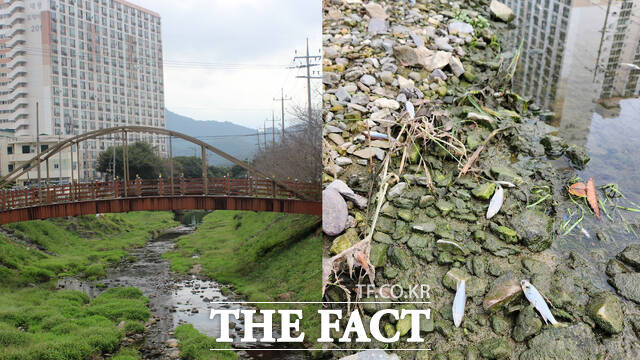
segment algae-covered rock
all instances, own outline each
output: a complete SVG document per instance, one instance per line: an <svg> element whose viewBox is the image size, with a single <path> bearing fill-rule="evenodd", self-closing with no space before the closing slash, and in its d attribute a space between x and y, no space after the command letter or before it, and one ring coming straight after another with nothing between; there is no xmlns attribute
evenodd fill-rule
<svg viewBox="0 0 640 360"><path fill-rule="evenodd" d="M542 327L542 321L532 306L527 306L519 312L513 329L512 336L515 341L520 342L524 341L533 336L539 333Z"/></svg>
<svg viewBox="0 0 640 360"><path fill-rule="evenodd" d="M612 285L616 288L618 293L625 298L640 304L640 273L622 273L615 275L612 281Z"/></svg>
<svg viewBox="0 0 640 360"><path fill-rule="evenodd" d="M516 229L523 244L526 245L529 250L535 252L540 252L550 247L552 240L551 235L551 231L553 220L551 217L540 211L533 209L527 209L522 212L511 219L511 225Z"/></svg>
<svg viewBox="0 0 640 360"><path fill-rule="evenodd" d="M566 156L577 169L583 169L590 160L590 158L584 148L576 145L570 145L565 151Z"/></svg>
<svg viewBox="0 0 640 360"><path fill-rule="evenodd" d="M358 241L358 233L354 228L350 228L342 235L335 238L329 251L333 254L338 254L345 250L346 250Z"/></svg>
<svg viewBox="0 0 640 360"><path fill-rule="evenodd" d="M443 199L439 199L436 203L436 206L443 216L446 216L452 209L453 211L454 206L452 203Z"/></svg>
<svg viewBox="0 0 640 360"><path fill-rule="evenodd" d="M400 334L400 336L403 336L407 334L411 328L411 316L407 315L396 323L396 329Z"/></svg>
<svg viewBox="0 0 640 360"><path fill-rule="evenodd" d="M390 261L395 265L402 269L406 270L410 268L412 262L411 257L408 252L404 249L399 247L393 247L390 254Z"/></svg>
<svg viewBox="0 0 640 360"><path fill-rule="evenodd" d="M566 142L561 138L557 136L551 135L547 135L542 138L540 142L544 146L546 154L552 157L556 157L561 156L564 152L567 146Z"/></svg>
<svg viewBox="0 0 640 360"><path fill-rule="evenodd" d="M387 253L389 245L381 243L376 243L371 247L370 257L370 261L373 266L377 267L381 267L385 265L387 261Z"/></svg>
<svg viewBox="0 0 640 360"><path fill-rule="evenodd" d="M508 273L494 280L492 285L483 302L483 308L486 310L496 310L502 308L521 295L522 295L522 289L518 280L513 273Z"/></svg>
<svg viewBox="0 0 640 360"><path fill-rule="evenodd" d="M472 194L476 197L483 200L487 200L490 199L493 194L495 190L495 183L491 182L490 183L486 183L479 185L472 190Z"/></svg>
<svg viewBox="0 0 640 360"><path fill-rule="evenodd" d="M497 334L507 336L511 329L511 322L509 318L504 316L500 313L495 313L497 314L492 315L490 321L491 319L491 327L493 331Z"/></svg>
<svg viewBox="0 0 640 360"><path fill-rule="evenodd" d="M616 334L622 332L623 328L623 316L621 304L617 297L608 291L604 291L595 295L589 302L587 308L587 313L596 323L601 329L610 334Z"/></svg>
<svg viewBox="0 0 640 360"><path fill-rule="evenodd" d="M635 269L636 271L640 271L640 245L635 244L627 247L617 256L621 261Z"/></svg>
<svg viewBox="0 0 640 360"><path fill-rule="evenodd" d="M528 345L529 349L521 353L519 360L547 360L551 359L574 360L594 360L598 359L596 346L597 340L590 328L583 323L579 323L565 327L550 327L529 341Z"/></svg>
<svg viewBox="0 0 640 360"><path fill-rule="evenodd" d="M519 175L511 168L507 166L493 166L490 170L493 176L499 180L512 182L516 185L520 185L524 182L523 178Z"/></svg>
<svg viewBox="0 0 640 360"><path fill-rule="evenodd" d="M504 226L497 226L495 230L496 232L505 242L513 244L518 242L518 239L516 231L508 227Z"/></svg>
<svg viewBox="0 0 640 360"><path fill-rule="evenodd" d="M503 338L492 338L481 341L478 348L483 358L490 359L507 359L512 353L512 348L508 341Z"/></svg>

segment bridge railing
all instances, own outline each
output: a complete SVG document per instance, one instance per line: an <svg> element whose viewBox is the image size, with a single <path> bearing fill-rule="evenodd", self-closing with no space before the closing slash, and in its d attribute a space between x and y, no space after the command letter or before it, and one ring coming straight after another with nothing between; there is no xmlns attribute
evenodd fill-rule
<svg viewBox="0 0 640 360"><path fill-rule="evenodd" d="M285 181L281 182L287 188L277 185L269 179L251 178L243 178L237 179L227 177L223 178L207 178L206 186L202 178L174 178L173 182L169 179L162 178L154 179L137 179L131 180L126 183L122 180L53 185L38 188L8 189L0 190L0 211L4 210L51 204L107 199L135 197L180 196L204 195L209 196L233 196L264 197L294 199L302 197L320 201L321 188L319 184L302 183L295 181Z"/></svg>

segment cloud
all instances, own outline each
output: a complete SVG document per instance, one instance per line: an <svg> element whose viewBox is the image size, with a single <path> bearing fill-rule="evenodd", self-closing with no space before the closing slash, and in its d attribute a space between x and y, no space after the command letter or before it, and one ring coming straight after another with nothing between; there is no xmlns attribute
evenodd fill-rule
<svg viewBox="0 0 640 360"><path fill-rule="evenodd" d="M230 121L255 128L263 126L264 119L271 116L272 109L279 115L280 104L272 100L279 96L281 87L285 88L286 95L292 96L295 103L306 107L306 80L294 78L303 71L274 66L291 64L295 50L304 51L305 40L308 36L313 55L318 55L321 47L321 0L132 0L136 4L159 13L162 19L163 49L165 64L165 104L168 109L200 120ZM314 88L319 89L320 81L314 81Z"/></svg>

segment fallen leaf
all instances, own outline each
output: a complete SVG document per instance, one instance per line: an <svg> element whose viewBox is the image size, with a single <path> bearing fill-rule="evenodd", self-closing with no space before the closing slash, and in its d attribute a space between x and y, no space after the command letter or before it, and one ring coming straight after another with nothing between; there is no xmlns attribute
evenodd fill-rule
<svg viewBox="0 0 640 360"><path fill-rule="evenodd" d="M575 196L582 197L586 197L587 195L586 190L586 186L583 182L578 182L571 185L570 185L569 189L569 193Z"/></svg>
<svg viewBox="0 0 640 360"><path fill-rule="evenodd" d="M593 180L593 178L590 178L587 183L586 186L586 194L587 200L590 206L594 211L597 217L600 219L601 217L600 211L598 203L597 198L595 187Z"/></svg>
<svg viewBox="0 0 640 360"><path fill-rule="evenodd" d="M357 251L355 255L356 259L360 264L364 270L368 273L369 273L369 268L368 261L367 257L365 253L361 251Z"/></svg>

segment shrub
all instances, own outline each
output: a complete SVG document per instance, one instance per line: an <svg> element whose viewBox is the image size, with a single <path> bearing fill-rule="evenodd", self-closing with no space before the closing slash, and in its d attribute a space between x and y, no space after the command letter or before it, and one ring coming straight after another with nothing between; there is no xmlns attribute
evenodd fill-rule
<svg viewBox="0 0 640 360"><path fill-rule="evenodd" d="M14 327L8 324L4 323L0 323L0 346L4 347L7 346L16 345L20 346L26 344L31 339L29 334Z"/></svg>

